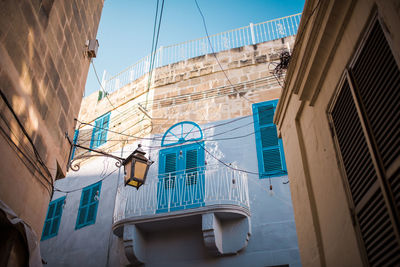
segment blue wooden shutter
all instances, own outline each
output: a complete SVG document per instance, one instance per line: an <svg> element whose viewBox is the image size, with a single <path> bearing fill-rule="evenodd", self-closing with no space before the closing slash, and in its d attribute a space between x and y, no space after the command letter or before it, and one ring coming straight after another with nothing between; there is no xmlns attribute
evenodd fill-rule
<svg viewBox="0 0 400 267"><path fill-rule="evenodd" d="M277 135L276 125L273 124L273 118L277 102L276 100L253 104L253 111L255 134L256 138L257 154L259 168L260 178L282 175L286 173L286 167L284 158L282 142Z"/></svg>
<svg viewBox="0 0 400 267"><path fill-rule="evenodd" d="M87 208L89 200L89 197L91 189L89 188L84 188L82 192L80 207L79 207L77 223L76 228L78 228L84 225L87 215Z"/></svg>
<svg viewBox="0 0 400 267"><path fill-rule="evenodd" d="M187 172L191 172L196 171L196 167L198 166L198 154L197 149L191 149L186 152L186 168Z"/></svg>
<svg viewBox="0 0 400 267"><path fill-rule="evenodd" d="M49 204L49 206L43 230L42 236L42 240L44 240L53 237L57 235L61 219L63 206L65 198L66 197L62 197L58 199L53 201Z"/></svg>
<svg viewBox="0 0 400 267"><path fill-rule="evenodd" d="M165 155L165 165L164 172L167 173L175 172L177 170L176 165L176 153L169 153Z"/></svg>
<svg viewBox="0 0 400 267"><path fill-rule="evenodd" d="M56 204L55 208L55 212L54 213L52 225L50 233L50 235L56 234L58 230L59 225L61 217L63 201L58 201Z"/></svg>
<svg viewBox="0 0 400 267"><path fill-rule="evenodd" d="M90 146L90 148L94 148L98 146L99 137L100 133L101 133L99 128L100 126L100 121L96 119L93 130L92 135Z"/></svg>
<svg viewBox="0 0 400 267"><path fill-rule="evenodd" d="M177 169L177 157L176 152L172 153L169 153L165 155L164 171L165 175L165 179L164 181L166 190L167 189L176 187L175 186L175 176Z"/></svg>
<svg viewBox="0 0 400 267"><path fill-rule="evenodd" d="M99 200L101 188L101 181L89 186L83 189L82 192L81 201L79 209L77 218L76 229L80 228L87 225L93 224L95 223L97 211Z"/></svg>
<svg viewBox="0 0 400 267"><path fill-rule="evenodd" d="M110 117L110 113L107 113L107 114L95 120L95 121L92 133L92 137L90 145L90 148L95 148L105 143L106 143Z"/></svg>
<svg viewBox="0 0 400 267"><path fill-rule="evenodd" d="M53 214L54 216L55 207L56 203L52 202L51 202L49 206L48 211L46 218L46 219L42 236L42 240L47 237L49 236L52 222Z"/></svg>
<svg viewBox="0 0 400 267"><path fill-rule="evenodd" d="M109 124L110 113L107 113L102 119L100 128L101 126L101 129L102 127L99 141L99 145L106 143L107 139L107 136Z"/></svg>
<svg viewBox="0 0 400 267"><path fill-rule="evenodd" d="M88 206L88 213L86 221L87 224L94 223L96 218L97 210L100 194L100 188L101 184L99 183L97 184L91 188L90 198Z"/></svg>
<svg viewBox="0 0 400 267"><path fill-rule="evenodd" d="M195 173L191 175L189 174L186 175L187 179L186 181L186 185L192 185L197 183L197 174L196 172L199 170L195 167L198 167L198 149L191 149L186 152L186 173Z"/></svg>

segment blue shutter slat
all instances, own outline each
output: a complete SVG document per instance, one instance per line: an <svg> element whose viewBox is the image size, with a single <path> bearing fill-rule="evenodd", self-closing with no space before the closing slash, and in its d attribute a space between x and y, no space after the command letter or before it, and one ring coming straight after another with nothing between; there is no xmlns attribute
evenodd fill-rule
<svg viewBox="0 0 400 267"><path fill-rule="evenodd" d="M191 149L193 150L188 150L186 154L186 171L187 173L196 172L193 174L187 174L186 177L186 185L192 185L197 184L197 168L195 167L198 167L198 150L196 149Z"/></svg>
<svg viewBox="0 0 400 267"><path fill-rule="evenodd" d="M89 198L91 190L89 189L84 189L82 193L81 207L82 206L84 206L88 204L89 202Z"/></svg>
<svg viewBox="0 0 400 267"><path fill-rule="evenodd" d="M51 225L51 221L46 221L43 232L42 239L43 239L49 235L49 233Z"/></svg>
<svg viewBox="0 0 400 267"><path fill-rule="evenodd" d="M265 127L261 128L260 130L262 147L265 148L272 147L270 146L275 146L279 145L278 140L277 134L276 127L274 124L273 126Z"/></svg>
<svg viewBox="0 0 400 267"><path fill-rule="evenodd" d="M62 209L63 201L58 201L56 207L54 217L60 216L61 215Z"/></svg>
<svg viewBox="0 0 400 267"><path fill-rule="evenodd" d="M84 208L80 208L78 216L78 224L77 222L78 226L79 226L83 225L85 222L86 217L87 213L87 207L82 207Z"/></svg>
<svg viewBox="0 0 400 267"><path fill-rule="evenodd" d="M165 173L175 172L176 170L176 153L170 153L165 155Z"/></svg>
<svg viewBox="0 0 400 267"><path fill-rule="evenodd" d="M272 105L268 105L264 106L260 106L257 111L258 113L258 123L260 126L273 123L274 110L274 106Z"/></svg>
<svg viewBox="0 0 400 267"><path fill-rule="evenodd" d="M279 148L273 148L275 149L264 150L262 154L263 154L264 171L267 172L273 172L280 171L282 170L282 166L281 161Z"/></svg>
<svg viewBox="0 0 400 267"><path fill-rule="evenodd" d="M88 209L87 222L91 222L94 221L95 217L95 214L97 206L97 202L95 203L90 205Z"/></svg>
<svg viewBox="0 0 400 267"><path fill-rule="evenodd" d="M60 219L60 217L55 217L57 218L54 218L51 229L50 234L51 235L55 235L53 234L57 233L58 228Z"/></svg>
<svg viewBox="0 0 400 267"><path fill-rule="evenodd" d="M51 219L53 216L55 208L56 203L50 203L47 216L46 220L47 219Z"/></svg>
<svg viewBox="0 0 400 267"><path fill-rule="evenodd" d="M194 169L198 166L198 162L197 149L192 149L194 150L188 150L186 154L186 167L187 171L196 171L196 169Z"/></svg>

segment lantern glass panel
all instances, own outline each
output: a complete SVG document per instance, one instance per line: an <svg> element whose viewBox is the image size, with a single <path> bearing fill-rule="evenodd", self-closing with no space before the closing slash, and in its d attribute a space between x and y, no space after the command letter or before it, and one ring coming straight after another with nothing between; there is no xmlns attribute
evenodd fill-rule
<svg viewBox="0 0 400 267"><path fill-rule="evenodd" d="M139 180L144 180L144 175L145 177L146 171L148 166L147 163L142 162L138 161L137 161L133 164L135 164L134 171L134 178L135 178Z"/></svg>
<svg viewBox="0 0 400 267"><path fill-rule="evenodd" d="M125 166L125 183L127 183L127 181L131 178L132 162L131 160L130 162L128 162Z"/></svg>

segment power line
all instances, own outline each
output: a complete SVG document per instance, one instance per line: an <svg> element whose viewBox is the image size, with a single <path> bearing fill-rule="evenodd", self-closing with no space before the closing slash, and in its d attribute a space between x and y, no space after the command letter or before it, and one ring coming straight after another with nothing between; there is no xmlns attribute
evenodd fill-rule
<svg viewBox="0 0 400 267"><path fill-rule="evenodd" d="M120 168L117 168L111 172L107 175L95 182L90 184L76 189L70 190L63 190L56 188L54 188L54 192L55 191L68 194L68 193L72 193L73 192L78 191L92 184L97 183L104 180L109 177Z"/></svg>
<svg viewBox="0 0 400 267"><path fill-rule="evenodd" d="M223 68L215 52L210 39L206 23L205 18L197 2L197 0L195 0L195 3L200 14L202 18L203 24L207 38L208 41L213 55L215 58L221 70L231 86L232 86L232 89L239 93L239 92L233 85ZM242 97L249 102L253 104L254 104L254 102L250 100L243 95Z"/></svg>
<svg viewBox="0 0 400 267"><path fill-rule="evenodd" d="M50 180L42 173L40 169L36 169L42 176L49 185L51 185L53 191L53 183L52 176L49 170L49 169L42 159L33 142L19 118L5 95L1 89L0 91L0 95L4 102L16 121L19 127L31 146L37 161L43 168ZM11 138L11 137L6 134L7 138L8 138L13 142L15 146L19 149L17 145ZM2 117L3 121L7 123L7 122L3 116ZM34 167L37 164L33 164Z"/></svg>
<svg viewBox="0 0 400 267"><path fill-rule="evenodd" d="M3 91L0 90L0 93L3 100L17 122L23 133L28 140L34 152L36 158L40 165L42 165L49 176L50 178L51 176L50 172L44 162L41 158L39 153L36 148L31 138L27 132L25 128L9 102Z"/></svg>
<svg viewBox="0 0 400 267"><path fill-rule="evenodd" d="M82 125L85 125L90 126L94 128L107 131L116 134L124 136L138 139L147 140L159 141L163 138L161 137L145 137L134 135L126 134L122 132L119 132L91 124L92 123L83 122L77 119L74 119ZM202 132L206 131L210 129L214 129L218 127L233 123L243 119L249 118L252 115L248 115L248 116L241 117L225 122L224 122L201 129ZM243 127L254 123L254 122L258 122L266 117L272 115L266 111L274 110L275 108L273 106L263 110L263 112L262 116L259 115L256 119L256 120L243 125ZM208 137L212 137L220 135L224 133L227 133L240 128L242 127L235 127L237 128L230 129L224 132L216 134ZM199 130L195 130L193 131L185 132L182 134L184 134L199 132ZM164 140L171 141L175 141L175 138L174 140L166 139ZM140 120L139 122L135 124L137 124L141 122Z"/></svg>
<svg viewBox="0 0 400 267"><path fill-rule="evenodd" d="M202 149L219 162L225 166L233 170L246 173L249 174L259 175L259 173L257 172L248 171L246 170L233 167L223 161L219 159L206 149L201 143L197 142L196 142Z"/></svg>

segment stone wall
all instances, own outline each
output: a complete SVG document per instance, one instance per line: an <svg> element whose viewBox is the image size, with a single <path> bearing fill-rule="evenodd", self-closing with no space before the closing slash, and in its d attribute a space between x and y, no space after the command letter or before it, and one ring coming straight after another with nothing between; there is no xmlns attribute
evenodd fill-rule
<svg viewBox="0 0 400 267"><path fill-rule="evenodd" d="M4 202L23 220L33 228L39 238L42 231L43 222L52 192L52 184L55 179L64 177L70 148L64 133L73 134L75 124L73 118L77 116L80 106L90 62L86 54L85 41L91 39L95 39L103 5L103 0L64 0L60 1L48 0L23 0L19 1L0 1L0 88L3 96L0 101L1 119L1 145L2 159L0 165L0 199Z"/></svg>
<svg viewBox="0 0 400 267"><path fill-rule="evenodd" d="M294 36L277 40L228 50L220 52L215 55L209 54L168 65L154 70L148 92L148 74L114 92L107 97L98 101L98 91L83 99L82 105L79 116L79 121L93 124L95 119L104 114L111 111L111 116L107 141L101 148L110 151L121 148L121 140L125 140L129 143L133 142L136 135L144 136L150 133L155 134L163 133L176 122L183 121L189 118L198 123L207 123L252 114L251 105L258 102L280 98L281 87L271 72L275 65L269 63L279 59L279 52L294 44ZM89 125L81 125L79 139L80 144L89 146L93 127ZM139 110L139 105L145 108L152 119ZM111 132L124 132L125 136ZM77 154L86 152L78 150ZM224 70L222 72L219 62Z"/></svg>

